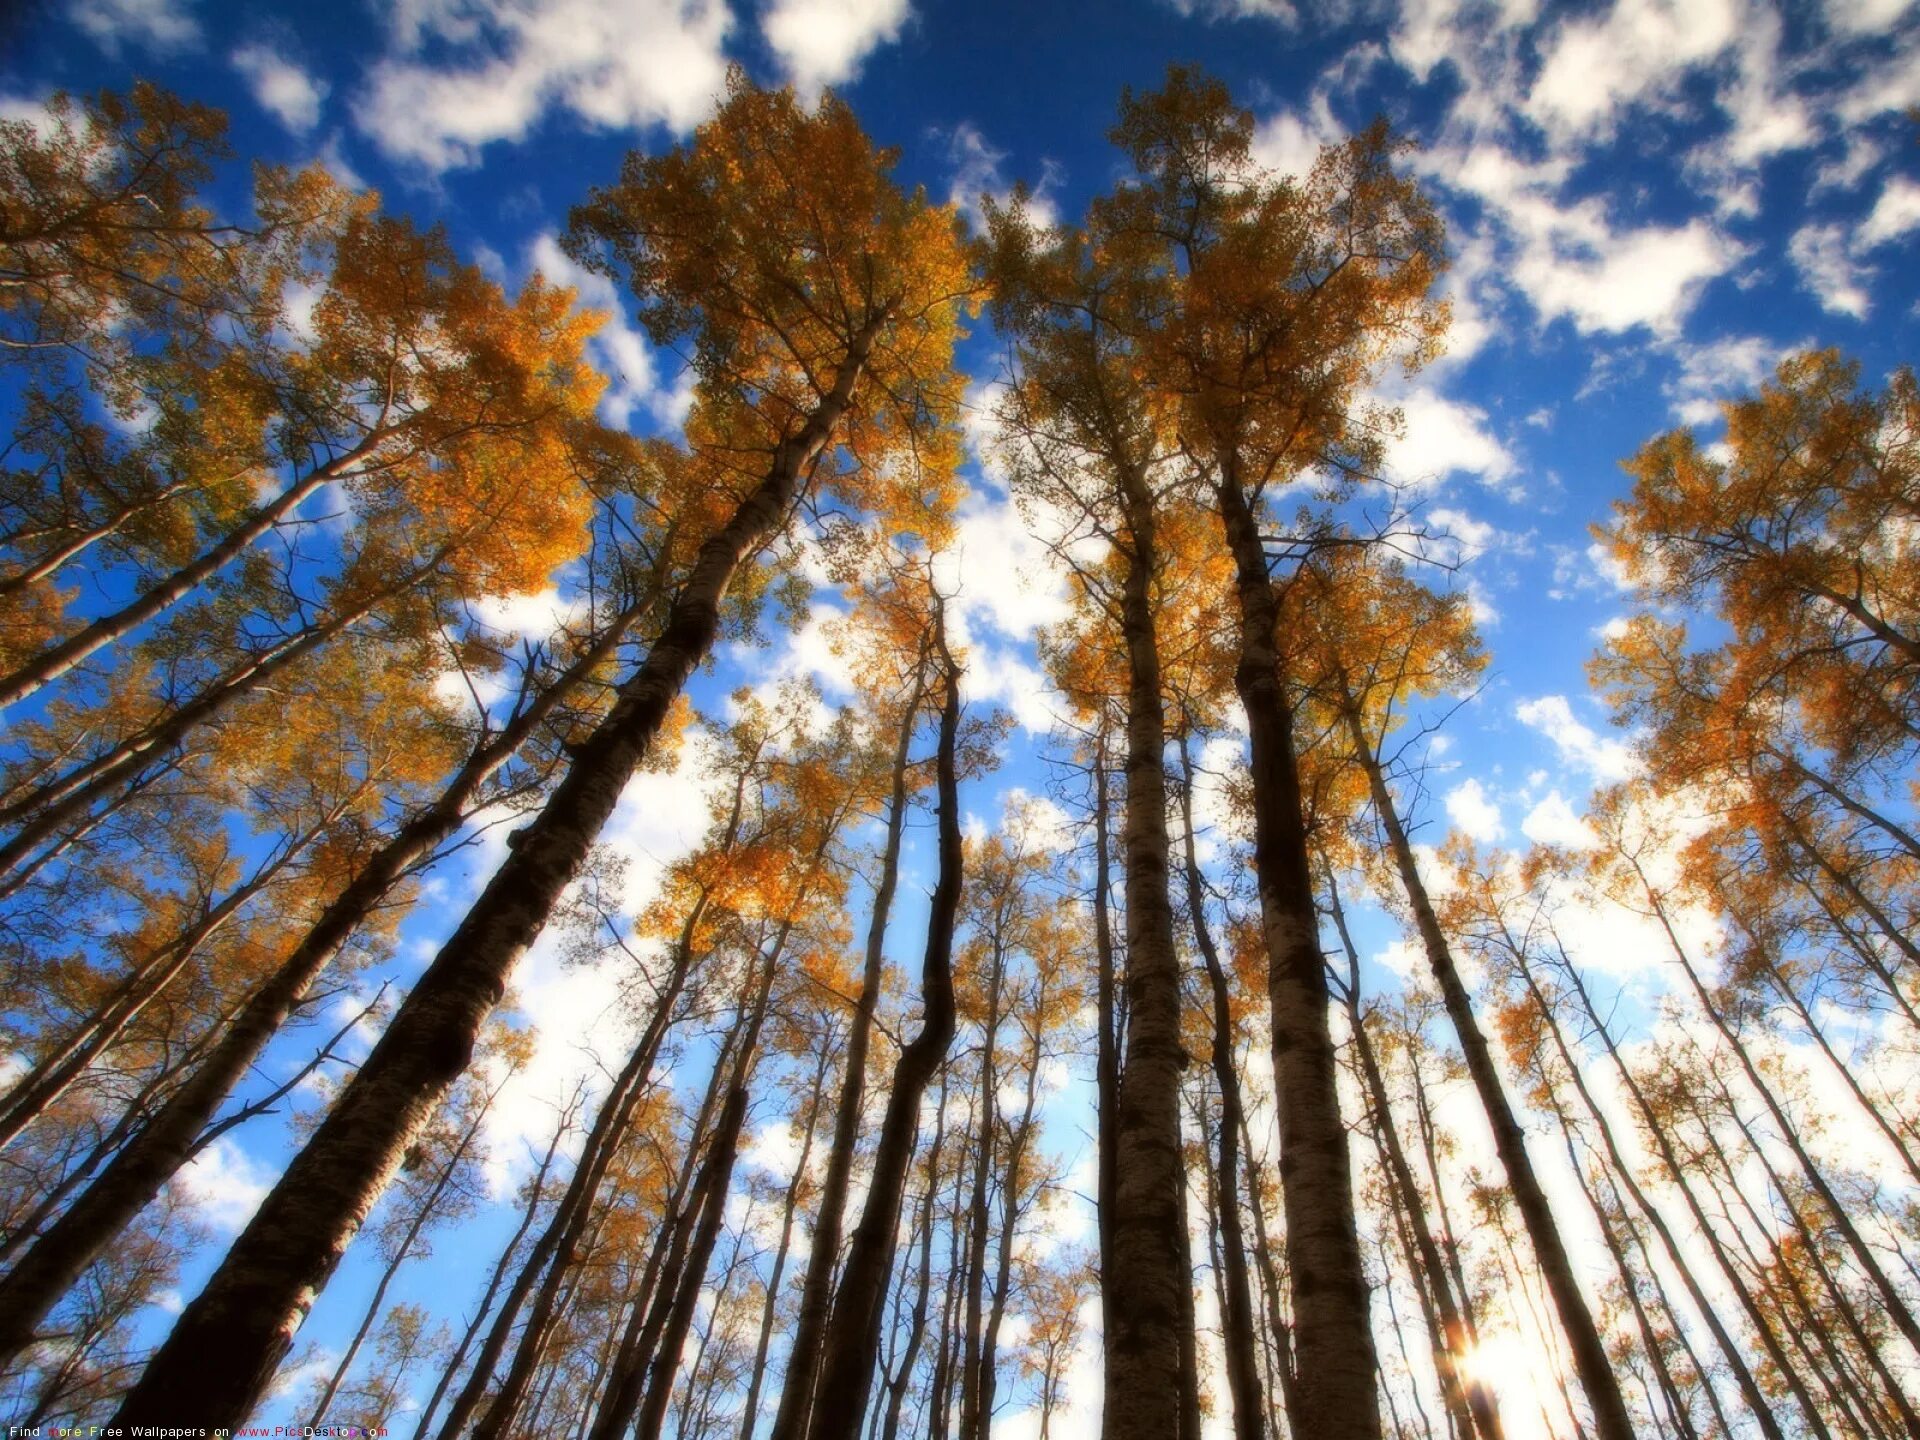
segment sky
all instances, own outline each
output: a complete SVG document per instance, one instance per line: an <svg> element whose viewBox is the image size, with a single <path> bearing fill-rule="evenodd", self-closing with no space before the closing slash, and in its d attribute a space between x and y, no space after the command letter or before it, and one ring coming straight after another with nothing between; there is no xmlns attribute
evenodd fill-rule
<svg viewBox="0 0 1920 1440"><path fill-rule="evenodd" d="M1751 0L1626 0L1563 6L1532 0L1288 3L1283 0L1065 0L1042 4L893 0L331 0L326 5L195 0L27 0L0 13L0 112L29 113L52 89L94 90L145 77L229 111L239 154L297 163L318 159L419 221L444 224L458 249L512 284L537 268L614 313L596 353L613 378L605 414L641 432L671 432L687 402L675 360L648 347L610 284L571 268L554 243L570 205L613 176L625 151L668 148L711 112L732 63L758 80L839 90L877 141L898 148L900 177L977 214L978 197L1024 180L1052 213L1071 219L1119 171L1106 136L1122 86L1154 87L1170 62L1200 62L1256 112L1258 156L1277 170L1304 168L1317 148L1382 114L1420 147L1408 158L1448 219L1453 329L1446 355L1415 377L1382 385L1406 424L1387 461L1475 602L1493 665L1429 754L1419 837L1433 843L1451 826L1483 842L1576 841L1586 794L1633 771L1630 743L1586 690L1583 663L1630 601L1591 532L1627 486L1620 462L1659 431L1684 423L1712 435L1719 400L1752 389L1792 350L1830 344L1855 355L1871 385L1914 355L1920 331L1920 121L1920 8L1899 0L1770 5ZM1030 647L1035 626L1060 617L1063 592L1002 491L976 464L960 538L972 700L1006 705L1016 721L1002 771L967 799L989 821L1013 789L1044 795L1051 775L1036 756L1052 707ZM526 1012L559 1036L504 1127L538 1136L605 993L538 951L518 979ZM685 767L640 781L616 820L616 840L642 860L636 887L699 832L701 777ZM725 654L711 687L812 673L832 700L851 698L821 631L830 600L800 635ZM273 1141L225 1146L198 1179L216 1230L237 1226L274 1171ZM408 941L423 960L498 852L484 846L439 881ZM1003 344L982 321L963 353L982 404L1003 364ZM1619 976L1635 972L1646 937L1629 926L1596 947ZM354 1307L314 1315L321 1342ZM1383 940L1374 959L1405 963Z"/></svg>

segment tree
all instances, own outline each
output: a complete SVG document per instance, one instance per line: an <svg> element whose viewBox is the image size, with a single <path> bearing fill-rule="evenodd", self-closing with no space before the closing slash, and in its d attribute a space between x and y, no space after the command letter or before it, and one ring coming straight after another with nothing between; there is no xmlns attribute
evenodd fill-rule
<svg viewBox="0 0 1920 1440"><path fill-rule="evenodd" d="M1155 370L1176 394L1179 448L1212 493L1230 558L1240 631L1233 681L1249 725L1254 850L1268 973L1298 1369L1293 1426L1316 1435L1370 1437L1379 1434L1365 1275L1360 1253L1311 879L1279 594L1264 507L1274 489L1316 469L1362 477L1377 468L1379 420L1360 408L1357 395L1387 351L1397 349L1410 367L1432 353L1446 316L1427 294L1441 264L1441 233L1431 203L1391 166L1396 148L1382 124L1322 154L1304 185L1263 176L1251 161L1252 120L1217 81L1175 67L1158 93L1124 95L1116 138L1144 180L1128 196L1128 228L1162 246L1161 270L1177 278L1177 302L1149 346ZM1326 532L1329 522L1308 516L1301 529Z"/></svg>
<svg viewBox="0 0 1920 1440"><path fill-rule="evenodd" d="M809 117L790 98L739 86L687 149L630 165L626 181L582 213L574 234L599 240L628 265L656 335L692 339L704 381L688 439L707 459L717 495L739 497L705 538L647 655L593 733L577 745L567 774L396 1015L382 1040L163 1345L119 1413L123 1426L191 1403L219 1423L237 1423L262 1392L311 1301L436 1098L466 1067L477 1028L500 1000L509 968L538 932L660 730L686 678L714 640L720 603L736 571L774 535L817 460L879 461L905 427L952 402L946 368L964 286L947 214L896 191L842 104L829 98ZM817 186L818 204L777 207L758 202L762 187L738 183L742 166L763 166L768 186ZM850 482L868 472L828 464ZM217 1379L203 1365L209 1354L221 1356ZM678 217L674 228L655 227L653 215Z"/></svg>
<svg viewBox="0 0 1920 1440"><path fill-rule="evenodd" d="M1296 591L1302 630L1312 629L1323 648L1306 664L1323 668L1320 678L1367 784L1375 818L1384 833L1394 869L1495 1139L1495 1146L1601 1433L1615 1440L1630 1440L1632 1423L1605 1346L1526 1144L1525 1136L1416 861L1399 809L1389 786L1382 750L1402 702L1424 693L1461 691L1483 662L1463 597L1444 599L1412 584L1392 566L1364 566L1355 550L1316 558Z"/></svg>

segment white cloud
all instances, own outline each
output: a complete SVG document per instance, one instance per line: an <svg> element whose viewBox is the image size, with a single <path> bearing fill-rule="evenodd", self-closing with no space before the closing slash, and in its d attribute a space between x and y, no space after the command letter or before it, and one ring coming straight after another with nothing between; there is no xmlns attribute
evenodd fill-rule
<svg viewBox="0 0 1920 1440"><path fill-rule="evenodd" d="M1868 65L1857 82L1836 101L1834 109L1839 119L1848 124L1859 124L1887 113L1899 111L1920 102L1920 42L1910 37L1906 44L1887 58Z"/></svg>
<svg viewBox="0 0 1920 1440"><path fill-rule="evenodd" d="M1621 740L1604 737L1576 718L1567 699L1560 695L1549 695L1519 703L1515 710L1516 717L1524 724L1539 731L1553 742L1563 762L1583 768L1597 783L1620 782L1639 772L1640 766L1629 745Z"/></svg>
<svg viewBox="0 0 1920 1440"><path fill-rule="evenodd" d="M1071 612L1064 569L1032 531L1011 499L993 489L976 485L961 503L952 550L958 602L969 620L982 619L1007 637L1030 642L1039 626L1057 623Z"/></svg>
<svg viewBox="0 0 1920 1440"><path fill-rule="evenodd" d="M1391 398L1404 417L1404 433L1388 445L1386 463L1390 475L1411 482L1439 480L1456 473L1466 473L1495 484L1508 478L1516 468L1513 456L1487 428L1488 413L1478 406L1444 396L1425 386Z"/></svg>
<svg viewBox="0 0 1920 1440"><path fill-rule="evenodd" d="M1628 107L1664 99L1692 66L1714 57L1736 38L1744 21L1736 0L1619 0L1602 16L1566 21L1543 47L1545 57L1526 106L1529 115L1554 134L1568 138L1607 137Z"/></svg>
<svg viewBox="0 0 1920 1440"><path fill-rule="evenodd" d="M726 62L721 47L733 20L724 0L520 0L519 4L478 13L456 6L406 6L391 22L397 52L377 64L354 108L357 124L390 156L435 171L476 164L482 147L491 141L520 139L551 109L563 109L595 129L639 129L658 124L683 132L704 118L723 88ZM428 38L454 48L453 60L429 65L410 56Z"/></svg>
<svg viewBox="0 0 1920 1440"><path fill-rule="evenodd" d="M1576 850L1591 848L1597 843L1596 837L1559 790L1555 789L1533 807L1522 822L1521 831L1529 839L1537 843L1559 846Z"/></svg>
<svg viewBox="0 0 1920 1440"><path fill-rule="evenodd" d="M968 646L961 686L963 700L970 704L987 701L1003 704L1017 724L1031 735L1045 734L1056 722L1056 694L1044 675L1017 650L975 642Z"/></svg>
<svg viewBox="0 0 1920 1440"><path fill-rule="evenodd" d="M253 1160L231 1139L223 1136L215 1141L177 1173L174 1183L202 1222L223 1233L236 1233L249 1221L276 1178L275 1172Z"/></svg>
<svg viewBox="0 0 1920 1440"><path fill-rule="evenodd" d="M1444 801L1447 814L1454 825L1474 840L1486 843L1498 841L1505 833L1499 806L1477 779L1468 779L1447 792Z"/></svg>
<svg viewBox="0 0 1920 1440"><path fill-rule="evenodd" d="M1727 272L1747 254L1746 248L1701 217L1676 225L1627 226L1616 223L1601 196L1564 201L1559 194L1574 171L1574 157L1562 154L1528 161L1496 145L1475 141L1438 144L1416 160L1421 174L1442 187L1477 200L1488 211L1496 241L1474 260L1483 288L1499 280L1520 290L1544 323L1565 317L1583 333L1620 333L1644 326L1660 336L1674 334L1708 282Z"/></svg>
<svg viewBox="0 0 1920 1440"><path fill-rule="evenodd" d="M161 53L183 51L199 44L203 33L186 0L77 0L69 12L71 18L86 34L110 54L118 54L123 45Z"/></svg>
<svg viewBox="0 0 1920 1440"><path fill-rule="evenodd" d="M987 196L1001 203L1007 200L1012 187L1000 168L1008 153L993 146L973 123L964 122L955 127L948 140L949 160L953 167L947 201L959 209L977 229L984 229L985 217L981 201ZM1058 213L1048 193L1059 177L1058 168L1048 163L1026 199L1027 216L1039 227L1051 229L1059 223Z"/></svg>
<svg viewBox="0 0 1920 1440"><path fill-rule="evenodd" d="M1878 33L1888 29L1905 14L1913 0L1828 0L1823 7L1825 18L1836 31L1851 35Z"/></svg>
<svg viewBox="0 0 1920 1440"><path fill-rule="evenodd" d="M1785 345L1757 336L1728 336L1699 344L1677 343L1671 348L1681 368L1677 377L1665 387L1678 419L1688 425L1707 425L1719 420L1721 401L1751 392L1771 376L1783 356L1808 344Z"/></svg>
<svg viewBox="0 0 1920 1440"><path fill-rule="evenodd" d="M264 43L254 43L237 48L230 57L230 63L247 81L255 100L295 133L305 134L318 123L321 106L329 91L329 86Z"/></svg>
<svg viewBox="0 0 1920 1440"><path fill-rule="evenodd" d="M762 31L786 75L803 95L817 95L823 88L853 80L866 57L880 45L896 40L909 15L908 0L772 0L761 21Z"/></svg>
<svg viewBox="0 0 1920 1440"><path fill-rule="evenodd" d="M1329 127L1324 110L1305 116L1283 107L1260 121L1253 136L1252 155L1258 164L1285 175L1304 176L1310 171L1325 144L1337 137L1337 131Z"/></svg>
<svg viewBox="0 0 1920 1440"><path fill-rule="evenodd" d="M1873 248L1901 238L1920 227L1920 183L1903 175L1889 181L1858 231L1857 244L1860 249Z"/></svg>
<svg viewBox="0 0 1920 1440"><path fill-rule="evenodd" d="M1598 201L1585 201L1569 210L1538 215L1539 227L1525 239L1512 276L1545 321L1565 316L1582 334L1623 332L1643 326L1659 335L1674 334L1708 282L1729 270L1747 252L1709 223L1697 218L1677 227L1653 226L1616 231L1602 219Z"/></svg>
<svg viewBox="0 0 1920 1440"><path fill-rule="evenodd" d="M611 278L576 265L561 249L556 237L549 233L535 238L528 261L548 281L573 288L581 303L604 313L608 319L587 346L597 365L610 382L600 401L600 416L615 429L631 429L637 413L647 413L659 429L678 429L692 403L691 376L677 374L673 384L666 384L647 338L627 320L628 307Z"/></svg>
<svg viewBox="0 0 1920 1440"><path fill-rule="evenodd" d="M1872 273L1856 262L1851 252L1847 228L1839 224L1807 224L1794 233L1789 245L1789 255L1801 276L1804 287L1814 294L1827 311L1865 319L1871 304L1866 283Z"/></svg>

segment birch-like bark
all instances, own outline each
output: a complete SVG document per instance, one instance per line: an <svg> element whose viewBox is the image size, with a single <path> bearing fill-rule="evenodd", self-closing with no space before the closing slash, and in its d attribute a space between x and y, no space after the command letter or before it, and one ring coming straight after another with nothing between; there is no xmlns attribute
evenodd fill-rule
<svg viewBox="0 0 1920 1440"><path fill-rule="evenodd" d="M1275 638L1279 610L1255 516L1237 475L1224 469L1216 489L1236 570L1240 641L1235 683L1249 722L1254 810L1254 857L1266 954L1289 1268L1294 1301L1295 1374L1293 1430L1320 1440L1381 1440L1368 1286L1356 1223L1349 1147L1337 1089L1337 1062L1329 1022L1329 994L1319 940L1289 699L1283 686Z"/></svg>
<svg viewBox="0 0 1920 1440"><path fill-rule="evenodd" d="M920 1032L904 1046L896 1064L874 1157L865 1207L849 1243L847 1259L834 1300L833 1323L826 1340L808 1433L810 1440L856 1440L860 1433L879 1347L881 1321L905 1182L913 1157L921 1104L928 1086L947 1055L956 1027L951 954L964 877L956 767L956 748L960 714L959 669L947 648L942 601L935 597L934 640L942 661L943 689L937 757L939 875L931 902L922 980L922 1020Z"/></svg>
<svg viewBox="0 0 1920 1440"><path fill-rule="evenodd" d="M592 646L473 753L432 804L406 822L366 862L224 1032L217 1046L67 1211L0 1282L0 1365L24 1341L65 1291L191 1157L203 1129L347 941L401 878L458 830L483 786L617 647L639 610L631 609L610 624Z"/></svg>
<svg viewBox="0 0 1920 1440"><path fill-rule="evenodd" d="M1374 811L1382 827L1432 973L1465 1057L1467 1068L1494 1137L1496 1149L1593 1414L1596 1434L1603 1440L1634 1440L1634 1427L1600 1332L1581 1288L1547 1196L1537 1176L1518 1121L1425 886L1371 737L1367 733L1358 702L1342 675L1339 699L1354 757L1367 778Z"/></svg>
<svg viewBox="0 0 1920 1440"><path fill-rule="evenodd" d="M622 687L613 708L577 750L567 774L401 1007L384 1035L198 1296L184 1311L111 1422L119 1427L171 1425L188 1413L210 1428L239 1426L262 1397L312 1304L432 1108L468 1065L481 1025L503 998L513 965L538 935L661 729L678 694L717 636L722 601L738 568L780 529L814 458L826 447L847 407L884 313L860 331L829 392L803 426L777 445L767 475L702 547L645 662Z"/></svg>
<svg viewBox="0 0 1920 1440"><path fill-rule="evenodd" d="M896 892L907 805L907 775L911 746L925 692L925 656L922 652L896 738L881 870L869 917L861 989L851 1017L845 1065L820 1201L813 1228L799 1312L770 1440L804 1440L829 1312L865 1095L867 1059L874 1016L880 998L884 967L884 945L892 901Z"/></svg>

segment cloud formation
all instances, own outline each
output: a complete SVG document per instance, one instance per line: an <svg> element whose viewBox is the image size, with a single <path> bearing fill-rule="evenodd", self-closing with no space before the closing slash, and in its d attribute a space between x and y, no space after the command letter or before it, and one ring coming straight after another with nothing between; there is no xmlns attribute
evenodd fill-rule
<svg viewBox="0 0 1920 1440"><path fill-rule="evenodd" d="M709 113L726 80L723 47L734 20L724 0L522 0L495 8L463 0L408 0L389 19L393 49L374 66L353 110L360 129L390 157L435 172L477 164L481 150L491 142L520 140L551 111L561 111L593 129L690 129Z"/></svg>
<svg viewBox="0 0 1920 1440"><path fill-rule="evenodd" d="M230 63L246 80L255 100L296 134L306 134L318 123L322 106L330 87L265 43L252 43L236 49L230 57Z"/></svg>

